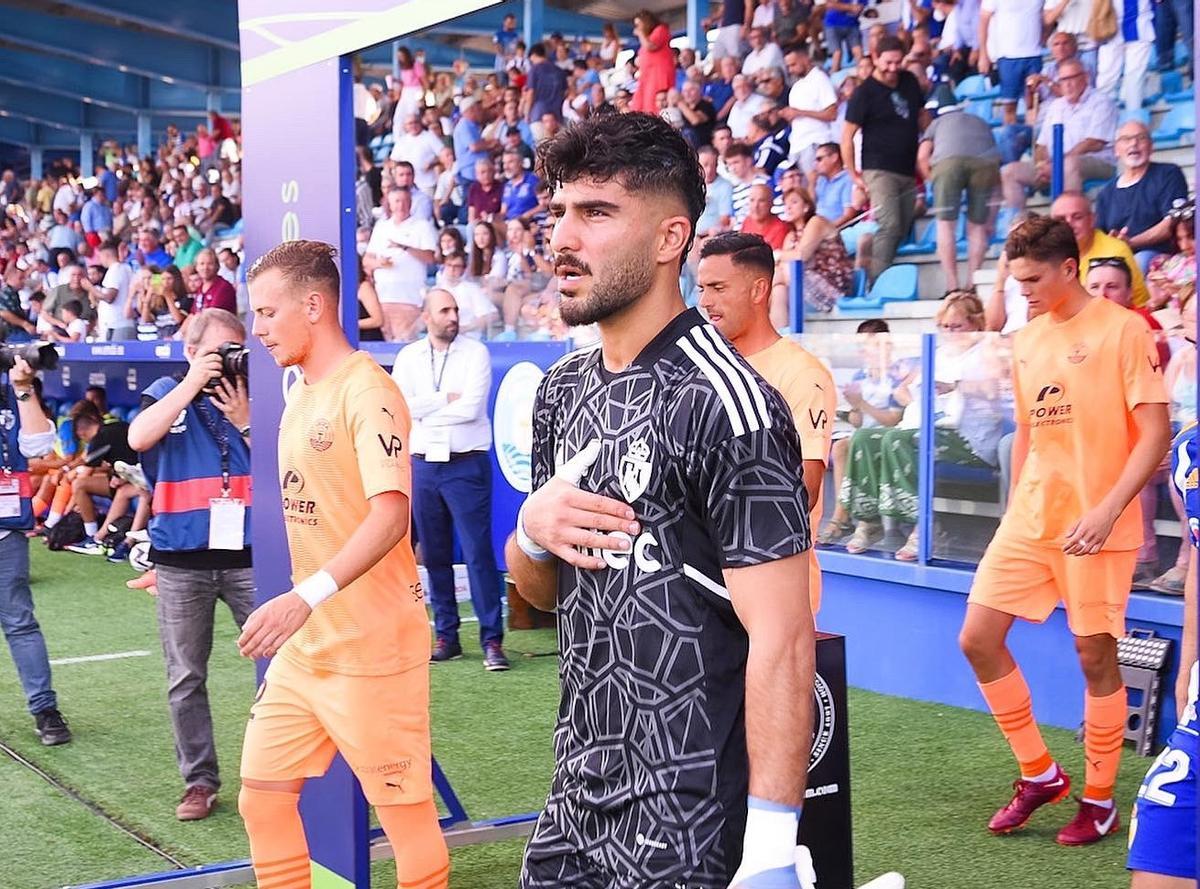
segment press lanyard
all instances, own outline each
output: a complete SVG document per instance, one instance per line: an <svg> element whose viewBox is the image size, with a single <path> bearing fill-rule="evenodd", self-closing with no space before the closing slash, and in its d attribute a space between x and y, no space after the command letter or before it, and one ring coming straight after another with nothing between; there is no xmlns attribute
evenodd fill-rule
<svg viewBox="0 0 1200 889"><path fill-rule="evenodd" d="M210 414L210 409L205 400L200 400L195 403L196 410L206 426L218 444L220 454L222 481L222 497L229 498L231 478L230 471L230 447L229 438L225 426Z"/></svg>
<svg viewBox="0 0 1200 889"><path fill-rule="evenodd" d="M445 352L440 371L435 377L434 370L434 355L435 351L431 340L430 345L430 356L431 376L434 386L435 392L440 392L440 387L443 380L449 353L449 346Z"/></svg>

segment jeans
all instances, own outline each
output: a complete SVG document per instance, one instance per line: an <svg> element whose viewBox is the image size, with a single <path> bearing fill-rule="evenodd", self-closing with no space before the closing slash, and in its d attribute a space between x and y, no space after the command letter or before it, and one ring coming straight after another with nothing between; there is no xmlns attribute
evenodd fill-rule
<svg viewBox="0 0 1200 889"><path fill-rule="evenodd" d="M29 542L22 531L10 531L0 539L0 625L11 652L27 701L29 712L35 714L44 710L57 707L57 697L51 685L51 672L45 640L34 615L30 577Z"/></svg>
<svg viewBox="0 0 1200 889"><path fill-rule="evenodd" d="M863 173L878 228L874 236L871 257L870 275L873 282L884 271L892 265L897 248L912 227L915 210L915 195L916 185L914 177L877 169L867 169Z"/></svg>
<svg viewBox="0 0 1200 889"><path fill-rule="evenodd" d="M254 607L253 569L200 570L158 565L157 570L157 615L168 680L168 701L175 740L177 764L186 786L203 785L215 790L221 787L207 689L208 660L212 649L215 604L219 598L228 605L240 629Z"/></svg>
<svg viewBox="0 0 1200 889"><path fill-rule="evenodd" d="M491 504L492 470L489 454L481 451L455 457L448 463L429 462L415 456L413 460L413 516L429 580L428 596L434 614L435 632L439 639L458 641L460 621L454 589L453 562L454 535L456 531L467 566L472 604L479 623L479 643L501 642L503 638L500 577L491 536Z"/></svg>

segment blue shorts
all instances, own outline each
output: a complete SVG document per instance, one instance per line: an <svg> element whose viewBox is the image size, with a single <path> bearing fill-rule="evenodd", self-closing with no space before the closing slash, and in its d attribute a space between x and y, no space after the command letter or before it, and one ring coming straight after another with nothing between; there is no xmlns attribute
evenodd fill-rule
<svg viewBox="0 0 1200 889"><path fill-rule="evenodd" d="M1178 727L1172 735L1167 745L1151 767L1139 791L1131 820L1127 869L1187 879L1196 879L1196 761L1200 746L1195 727Z"/></svg>
<svg viewBox="0 0 1200 889"><path fill-rule="evenodd" d="M1029 77L1041 73L1043 62L1040 56L1021 58L1001 58L995 63L1000 79L1000 102L1016 102L1025 96L1026 82Z"/></svg>
<svg viewBox="0 0 1200 889"><path fill-rule="evenodd" d="M854 48L861 47L861 30L858 24L845 26L826 25L824 29L826 50L831 54L835 51L844 48L845 52L841 64L845 65Z"/></svg>

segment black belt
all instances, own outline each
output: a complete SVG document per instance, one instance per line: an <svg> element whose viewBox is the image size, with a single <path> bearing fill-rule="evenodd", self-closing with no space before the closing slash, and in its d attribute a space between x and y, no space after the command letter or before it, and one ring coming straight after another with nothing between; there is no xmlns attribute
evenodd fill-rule
<svg viewBox="0 0 1200 889"><path fill-rule="evenodd" d="M482 454L486 454L485 450L472 450L474 451L451 453L447 461L434 461L437 462L453 462L476 457ZM421 454L413 454L413 458L425 462L432 462L426 460L425 455Z"/></svg>

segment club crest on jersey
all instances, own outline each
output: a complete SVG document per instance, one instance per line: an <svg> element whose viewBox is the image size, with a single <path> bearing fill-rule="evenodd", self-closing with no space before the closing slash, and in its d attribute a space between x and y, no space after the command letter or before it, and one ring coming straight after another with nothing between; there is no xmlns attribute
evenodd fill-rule
<svg viewBox="0 0 1200 889"><path fill-rule="evenodd" d="M629 447L619 466L619 483L622 494L628 502L632 503L642 496L651 481L652 467L650 460L650 448L644 439L637 439Z"/></svg>
<svg viewBox="0 0 1200 889"><path fill-rule="evenodd" d="M311 447L318 452L326 451L332 444L332 430L329 422L324 419L318 419L314 423L310 431L309 439Z"/></svg>

